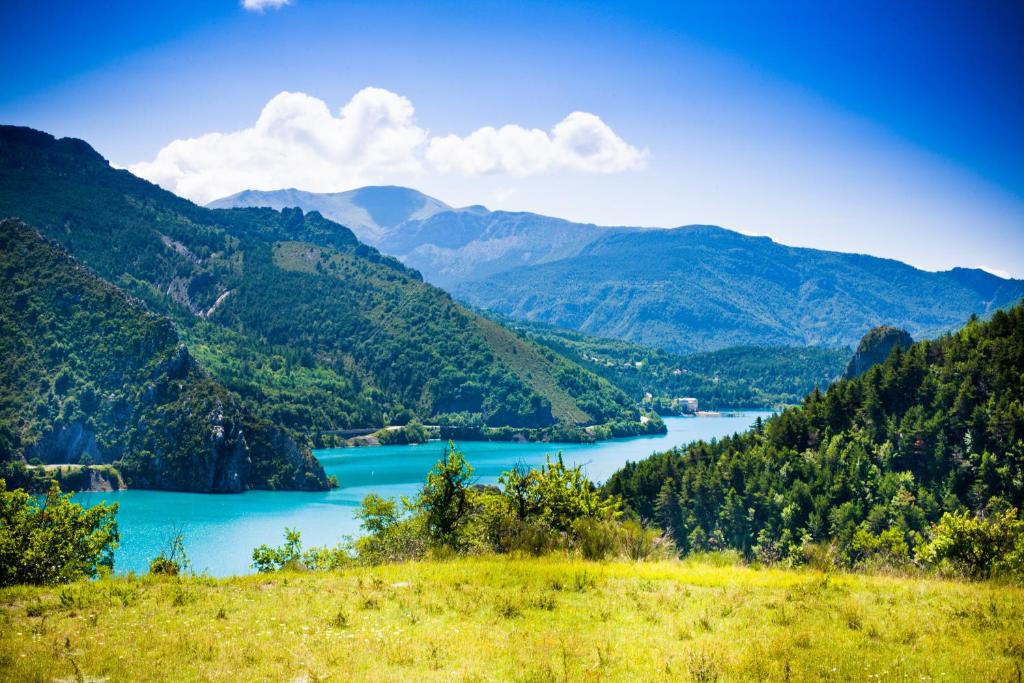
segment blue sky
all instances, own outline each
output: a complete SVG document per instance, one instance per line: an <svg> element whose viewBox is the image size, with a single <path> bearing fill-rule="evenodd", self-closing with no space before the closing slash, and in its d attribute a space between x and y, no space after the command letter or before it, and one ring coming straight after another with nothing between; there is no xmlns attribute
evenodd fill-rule
<svg viewBox="0 0 1024 683"><path fill-rule="evenodd" d="M250 12L237 2L111 3L48 3L0 10L0 120L86 139L105 156L200 202L251 184L339 191L363 183L409 184L452 204L484 203L491 208L531 210L596 223L667 226L706 222L772 237L783 243L877 254L931 269L976 265L1024 277L1024 11L1020 2L825 2L557 3L335 3L295 0L285 6ZM172 144L214 132L223 136Z"/></svg>

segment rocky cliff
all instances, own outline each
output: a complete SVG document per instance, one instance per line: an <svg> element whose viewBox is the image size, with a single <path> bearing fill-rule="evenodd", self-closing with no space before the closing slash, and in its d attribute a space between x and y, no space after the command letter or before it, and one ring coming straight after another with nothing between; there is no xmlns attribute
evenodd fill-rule
<svg viewBox="0 0 1024 683"><path fill-rule="evenodd" d="M913 340L910 334L904 330L898 328L886 326L880 326L872 329L862 338L844 373L844 378L848 379L858 377L872 367L885 361L896 346L905 350L913 344Z"/></svg>

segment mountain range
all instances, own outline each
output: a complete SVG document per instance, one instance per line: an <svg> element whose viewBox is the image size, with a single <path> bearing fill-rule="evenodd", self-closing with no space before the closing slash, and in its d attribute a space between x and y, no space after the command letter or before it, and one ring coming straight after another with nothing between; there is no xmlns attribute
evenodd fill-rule
<svg viewBox="0 0 1024 683"><path fill-rule="evenodd" d="M416 420L469 434L577 440L664 430L662 422L637 404L649 393L716 392L720 404L782 402L834 376L841 352L879 322L898 325L920 339L954 326L974 313L987 314L1020 298L1024 284L967 268L931 274L892 260L790 247L707 225L674 229L604 228L524 213L492 212L480 206L453 208L406 188L369 188L333 195L270 193L280 207L203 208L108 164L87 142L5 125L0 130L0 217L20 217L6 223L2 344L9 388L0 407L0 460L114 461L145 486L199 490L323 487L326 483L307 448L333 445L352 432ZM446 280L458 297L495 312L480 315L428 281ZM585 331L583 335L517 323L501 314ZM286 205L311 202L354 225L356 232L310 208ZM790 362L784 378L766 368L764 355ZM267 193L241 193L231 201L270 204ZM58 281L43 276L34 262L76 277ZM726 353L682 358L679 353L738 346ZM75 338L98 350L79 353ZM634 342L668 351L648 354ZM792 345L821 348L796 354ZM179 454L170 443L193 444Z"/></svg>
<svg viewBox="0 0 1024 683"><path fill-rule="evenodd" d="M210 203L209 208L266 207L277 209L299 207L307 211L318 211L328 218L350 227L360 240L398 258L407 265L420 271L427 281L447 289L464 282L473 281L517 267L553 261L573 256L586 244L615 229L577 223L526 212L490 211L480 204L456 209L413 189L393 186L369 186L345 192L318 194L291 189L276 191L247 190Z"/></svg>
<svg viewBox="0 0 1024 683"><path fill-rule="evenodd" d="M193 360L249 414L304 444L332 445L348 430L380 427L415 419L432 424L502 428L531 433L535 437L585 438L587 429L618 434L664 429L659 420L641 421L637 403L612 384L565 358L457 304L446 292L423 282L419 273L359 241L350 230L312 211L259 209L213 210L197 206L109 164L85 142L18 127L0 126L0 217L16 217L60 245L79 266L138 303L142 310L165 318ZM62 408L38 430L15 418L1 426L20 436L4 449L6 458L25 458L33 444L70 425ZM63 307L45 315L65 316L84 325L103 325L79 298L58 298ZM73 324L61 335L43 335L38 342L41 355L60 359L77 335ZM44 393L58 407L69 398L53 377L71 369L56 361L42 372L50 386ZM31 396L14 394L11 415L23 413Z"/></svg>
<svg viewBox="0 0 1024 683"><path fill-rule="evenodd" d="M297 206L348 223L365 241L422 273L424 278L471 304L514 317L683 353L746 345L851 347L871 328L885 324L905 329L915 338L931 338L955 328L973 314L985 315L1024 297L1024 281L1001 278L979 269L958 268L943 272L927 272L891 259L788 246L714 226L695 225L671 229L600 227L524 212L489 211L480 205L454 209L417 191L398 187L369 187L337 194L317 194L288 190L273 192L246 191L215 202L210 206Z"/></svg>

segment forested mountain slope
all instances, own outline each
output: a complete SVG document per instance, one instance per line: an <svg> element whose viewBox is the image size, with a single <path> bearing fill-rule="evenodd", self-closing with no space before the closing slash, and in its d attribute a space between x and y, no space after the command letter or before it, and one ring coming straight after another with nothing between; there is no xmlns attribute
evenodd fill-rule
<svg viewBox="0 0 1024 683"><path fill-rule="evenodd" d="M997 512L1024 502L1024 304L995 313L989 322L971 321L960 331L933 341L922 341L904 351L897 345L887 360L859 377L834 383L825 393L813 392L799 408L790 409L743 435L663 453L627 466L610 478L605 490L622 495L632 509L668 528L684 549L730 547L770 559L800 552L812 542L834 542L846 558L853 559L877 552L907 556L921 542L921 535L947 511L963 510Z"/></svg>
<svg viewBox="0 0 1024 683"><path fill-rule="evenodd" d="M258 414L324 444L333 430L377 426L414 417L433 422L479 420L494 426L541 428L558 423L570 426L614 422L639 426L637 406L619 390L576 365L465 310L442 291L423 283L417 273L357 241L351 231L314 213L261 209L211 210L194 205L124 171L113 169L83 141L53 138L26 128L0 127L0 215L18 215L63 244L88 267L171 317L196 357Z"/></svg>
<svg viewBox="0 0 1024 683"><path fill-rule="evenodd" d="M1024 280L1006 280L979 270L958 269L939 273L925 272L894 260L784 246L763 237L751 237L716 227L695 226L668 230L628 230L609 233L583 247L577 255L554 262L521 267L482 280L457 284L452 293L472 304L515 317L683 353L742 345L768 345L846 347L855 345L866 330L882 324L905 328L915 338L931 338L954 328L972 314L985 314L1018 301L1024 293Z"/></svg>
<svg viewBox="0 0 1024 683"><path fill-rule="evenodd" d="M19 221L2 220L0 230L0 463L37 459L45 463L116 464L130 487L223 492L260 488L323 489L328 485L322 468L306 447L301 448L286 433L245 410L238 400L196 364L167 318L148 312L141 303L89 272L64 250Z"/></svg>
<svg viewBox="0 0 1024 683"><path fill-rule="evenodd" d="M850 356L850 349L832 349L817 347L732 347L715 351L683 355L622 341L598 337L539 323L526 322L487 312L505 325L591 370L620 388L633 398L664 413L679 412L673 400L682 397L697 397L702 410L753 408L772 408L784 404L797 404L816 387L823 389L840 376Z"/></svg>

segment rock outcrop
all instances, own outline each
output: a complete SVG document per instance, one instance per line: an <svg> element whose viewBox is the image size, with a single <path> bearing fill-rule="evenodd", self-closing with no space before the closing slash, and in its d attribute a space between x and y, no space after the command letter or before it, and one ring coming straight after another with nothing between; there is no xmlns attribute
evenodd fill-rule
<svg viewBox="0 0 1024 683"><path fill-rule="evenodd" d="M913 343L913 339L907 331L895 327L885 326L880 326L872 329L862 338L844 373L844 378L849 379L857 377L861 375L872 367L885 361L895 347L907 350Z"/></svg>
<svg viewBox="0 0 1024 683"><path fill-rule="evenodd" d="M26 449L26 459L32 460L37 458L45 464L77 464L85 460L85 464L98 464L111 461L105 459L98 446L95 433L79 421L68 425L57 425L37 442Z"/></svg>

